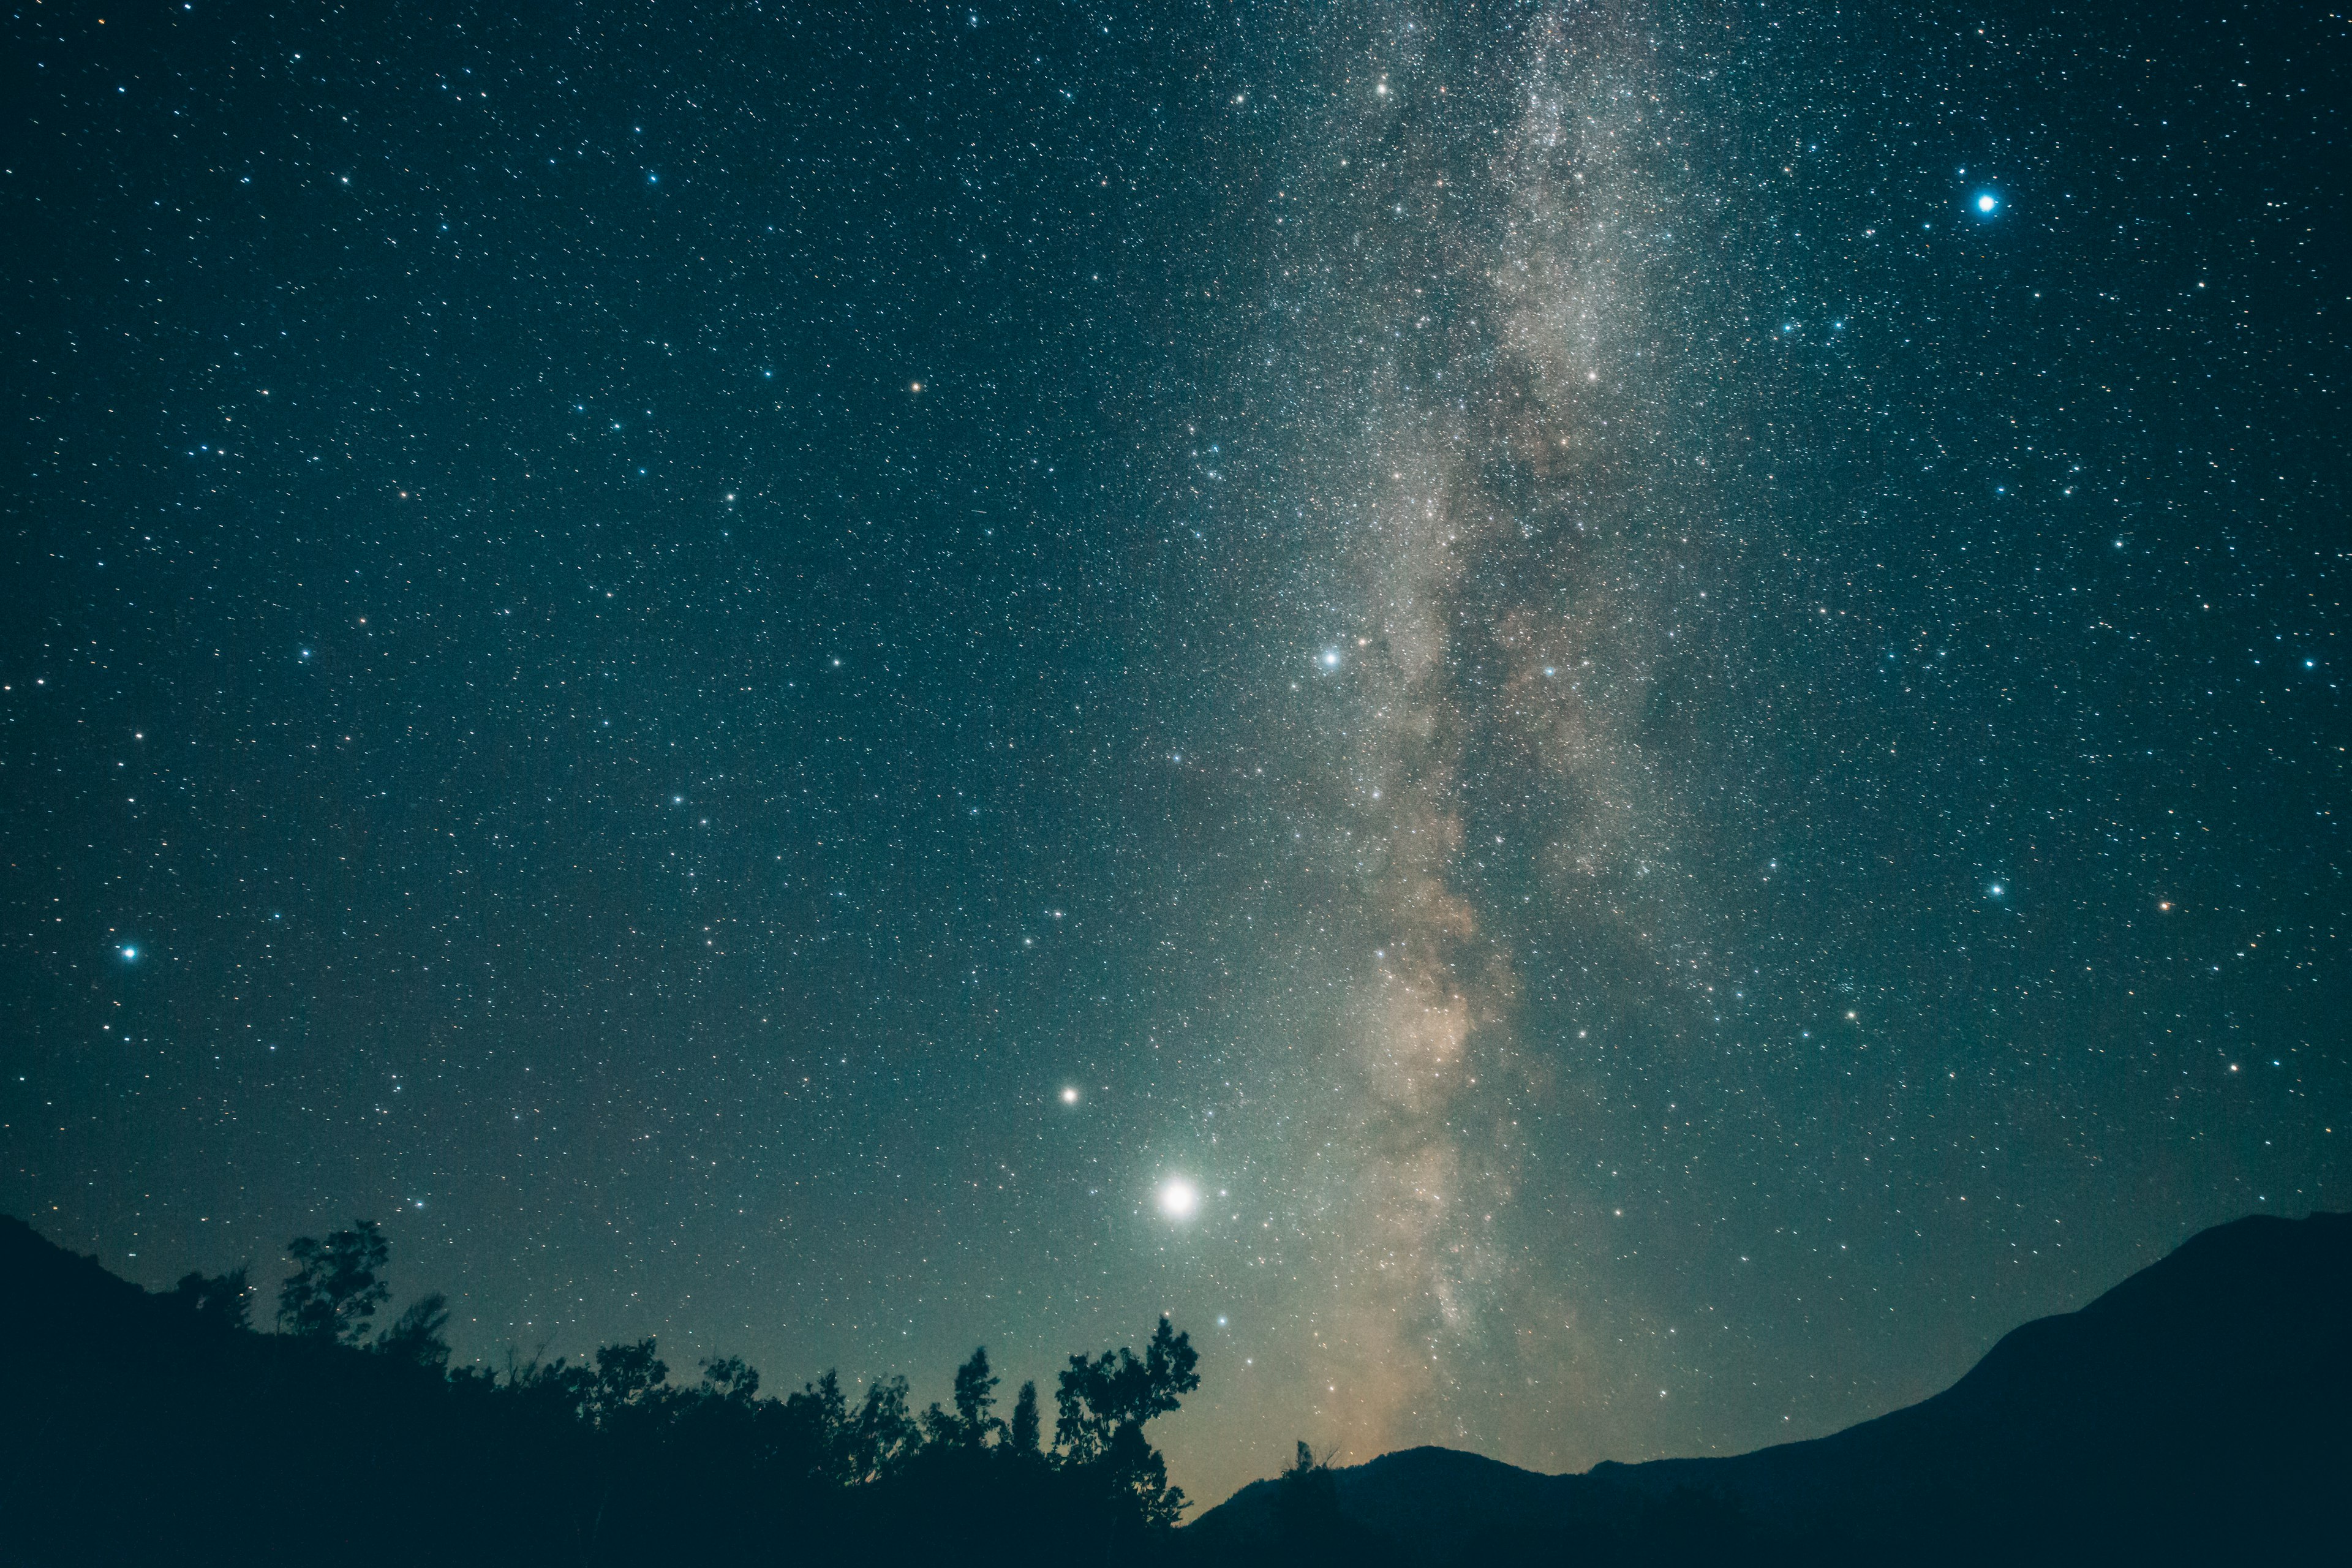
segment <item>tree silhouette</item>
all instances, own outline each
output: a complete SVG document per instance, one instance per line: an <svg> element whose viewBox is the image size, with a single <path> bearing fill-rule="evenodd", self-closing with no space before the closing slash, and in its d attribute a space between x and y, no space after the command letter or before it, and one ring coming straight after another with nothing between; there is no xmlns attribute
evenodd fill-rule
<svg viewBox="0 0 2352 1568"><path fill-rule="evenodd" d="M451 1351L443 1335L450 1316L446 1296L435 1291L412 1303L395 1321L393 1327L380 1335L374 1348L394 1359L437 1373L445 1371Z"/></svg>
<svg viewBox="0 0 2352 1568"><path fill-rule="evenodd" d="M1164 1457L1144 1439L1139 1423L1122 1425L1115 1430L1098 1467L1114 1498L1131 1504L1143 1525L1155 1530L1173 1529L1189 1502L1182 1489L1168 1483Z"/></svg>
<svg viewBox="0 0 2352 1568"><path fill-rule="evenodd" d="M1186 1334L1176 1332L1163 1315L1142 1359L1125 1347L1093 1359L1083 1353L1072 1356L1058 1379L1055 1447L1079 1465L1105 1457L1117 1432L1179 1408L1179 1395L1198 1388L1197 1356Z"/></svg>
<svg viewBox="0 0 2352 1568"><path fill-rule="evenodd" d="M432 1292L390 1312L386 1241L377 1226L364 1223L287 1245L295 1270L278 1292L279 1335L250 1331L247 1272L187 1275L168 1295L151 1295L61 1254L51 1293L73 1296L93 1326L79 1342L119 1345L121 1357L79 1356L76 1372L52 1376L50 1435L72 1433L41 1479L62 1500L42 1526L40 1562L213 1561L210 1542L251 1539L274 1528L291 1539L363 1540L370 1555L524 1568L600 1568L628 1562L753 1560L789 1542L798 1555L887 1563L993 1562L1041 1549L1147 1564L1166 1558L1186 1502L1145 1433L1201 1383L1191 1342L1163 1318L1143 1348L1071 1357L1060 1378L1055 1446L1044 1447L1038 1383L1025 1382L1000 1416L1000 1377L982 1346L954 1370L948 1397L913 1416L905 1377L880 1377L848 1394L834 1372L778 1399L739 1356L702 1359L696 1382L674 1384L652 1338L602 1346L581 1363L508 1355L503 1367L450 1366L448 1299ZM32 1489L0 1476L12 1530ZM83 1405L65 1393L72 1378L100 1379ZM150 1521L194 1521L194 1546ZM568 1500L518 1510L516 1495ZM10 1260L8 1226L0 1221L0 1266ZM33 1449L8 1450L19 1474Z"/></svg>
<svg viewBox="0 0 2352 1568"><path fill-rule="evenodd" d="M919 1447L919 1430L908 1406L908 1383L902 1375L870 1382L862 1404L847 1426L847 1479L852 1484L878 1480Z"/></svg>
<svg viewBox="0 0 2352 1568"><path fill-rule="evenodd" d="M782 1413L790 1446L802 1454L808 1477L839 1486L850 1483L854 1465L846 1402L836 1370L829 1370L818 1379L785 1399Z"/></svg>
<svg viewBox="0 0 2352 1568"><path fill-rule="evenodd" d="M951 1415L935 1403L925 1412L924 1426L931 1442L953 1447L977 1448L984 1445L991 1434L1002 1431L1002 1424L989 1414L995 1402L992 1391L1001 1380L991 1373L985 1347L982 1345L954 1373Z"/></svg>
<svg viewBox="0 0 2352 1568"><path fill-rule="evenodd" d="M1041 1457L1041 1425L1036 1386L1034 1381L1024 1381L1018 1394L1007 1434L1007 1446L1016 1455L1032 1458Z"/></svg>
<svg viewBox="0 0 2352 1568"><path fill-rule="evenodd" d="M1001 1380L991 1373L985 1346L979 1346L969 1360L956 1371L953 1384L952 1401L958 1418L964 1426L968 1440L975 1441L992 1426L989 1412L995 1403L992 1392Z"/></svg>
<svg viewBox="0 0 2352 1568"><path fill-rule="evenodd" d="M659 1403L667 1375L667 1366L656 1356L656 1339L647 1338L633 1343L607 1345L595 1353L596 1373L586 1397L587 1415L600 1426L609 1427L646 1412Z"/></svg>
<svg viewBox="0 0 2352 1568"><path fill-rule="evenodd" d="M1142 1358L1124 1347L1094 1359L1083 1353L1072 1356L1058 1379L1055 1448L1066 1467L1095 1473L1113 1497L1133 1509L1146 1527L1167 1530L1178 1522L1187 1500L1181 1489L1167 1484L1165 1460L1144 1438L1141 1428L1153 1417L1177 1410L1181 1395L1198 1388L1197 1352L1163 1314Z"/></svg>
<svg viewBox="0 0 2352 1568"><path fill-rule="evenodd" d="M281 1285L278 1312L280 1329L296 1337L361 1344L375 1313L389 1298L389 1288L380 1277L388 1260L388 1247L375 1221L356 1221L354 1229L334 1231L322 1242L310 1237L296 1237L286 1247L298 1270Z"/></svg>

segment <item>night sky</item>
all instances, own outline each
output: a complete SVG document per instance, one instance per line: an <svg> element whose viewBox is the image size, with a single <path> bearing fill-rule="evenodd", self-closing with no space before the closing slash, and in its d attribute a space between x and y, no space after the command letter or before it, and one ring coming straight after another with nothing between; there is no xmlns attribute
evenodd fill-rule
<svg viewBox="0 0 2352 1568"><path fill-rule="evenodd" d="M14 3L5 46L7 479L0 484L0 1206L149 1286L248 1260L273 1289L287 1237L383 1219L399 1296L447 1289L461 1361L656 1335L672 1367L739 1352L778 1386L905 1372L928 1401L975 1342L1013 1383L1174 1320L1202 1345L1202 1390L1156 1431L1197 1499L1274 1470L1300 1436L1349 1460L1437 1441L1547 1470L1814 1436L1938 1389L2021 1320L2074 1307L2210 1222L2347 1203L2347 358L2352 297L2347 22L2318 8L1644 5L309 5Z"/></svg>

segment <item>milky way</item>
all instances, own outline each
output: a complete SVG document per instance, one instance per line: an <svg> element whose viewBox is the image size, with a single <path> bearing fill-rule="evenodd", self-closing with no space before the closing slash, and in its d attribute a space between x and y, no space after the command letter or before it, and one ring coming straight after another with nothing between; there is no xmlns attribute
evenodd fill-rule
<svg viewBox="0 0 2352 1568"><path fill-rule="evenodd" d="M1389 19L1381 36L1328 40L1318 110L1288 153L1292 223L1268 265L1272 306L1252 397L1298 416L1265 500L1310 548L1297 599L1328 643L1306 679L1332 689L1318 716L1276 738L1323 787L1307 800L1332 926L1329 1038L1318 1047L1335 1103L1305 1121L1322 1173L1303 1217L1307 1268L1330 1292L1307 1291L1331 1432L1360 1453L1424 1440L1508 1445L1502 1411L1532 1429L1559 1422L1580 1349L1573 1290L1526 1266L1510 1215L1520 1201L1521 1108L1577 1094L1564 1061L1520 1041L1524 977L1558 965L1544 939L1558 932L1612 979L1652 990L1656 1009L1708 988L1703 933L1675 884L1693 875L1691 786L1712 783L1649 712L1708 583L1737 584L1719 465L1725 422L1706 410L1709 363L1741 302L1717 247L1725 200L1693 174L1686 94L1711 58L1673 68L1623 14L1568 10L1512 30ZM1675 723L1720 728L1721 689L1682 696Z"/></svg>
<svg viewBox="0 0 2352 1568"><path fill-rule="evenodd" d="M1934 1391L2021 1319L2074 1306L2208 1222L2341 1205L2345 1124L2342 278L2341 20L1812 11L1775 5L1217 6L1171 12L717 7L528 26L501 17L16 19L14 475L0 693L6 1053L0 1205L148 1284L247 1259L269 1279L287 1237L380 1216L401 1290L446 1289L467 1360L657 1334L672 1364L741 1353L774 1385L905 1373L927 1400L975 1342L1017 1381L1175 1318L1202 1344L1203 1388L1161 1429L1179 1480L1211 1500L1311 1444L1349 1458L1436 1441L1549 1469L1815 1436Z"/></svg>

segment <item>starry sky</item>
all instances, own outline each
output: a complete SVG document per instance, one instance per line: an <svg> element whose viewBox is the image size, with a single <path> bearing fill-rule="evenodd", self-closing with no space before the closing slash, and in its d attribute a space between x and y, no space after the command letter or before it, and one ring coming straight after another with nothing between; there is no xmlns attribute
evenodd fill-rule
<svg viewBox="0 0 2352 1568"><path fill-rule="evenodd" d="M1203 1389L1155 1431L1194 1496L1213 1500L1309 1440L1348 1460L1438 1441L1546 1470L1812 1436L1934 1392L2022 1319L2072 1308L2210 1222L2346 1205L2346 879L2347 24L2315 8L1620 3L330 5L14 1L5 57L8 477L0 485L0 1206L150 1286L247 1260L271 1283L288 1236L382 1218L400 1292L448 1290L464 1360L657 1335L673 1367L738 1352L780 1384L905 1372L924 1401L975 1342L1015 1382L1174 1318L1202 1345Z"/></svg>

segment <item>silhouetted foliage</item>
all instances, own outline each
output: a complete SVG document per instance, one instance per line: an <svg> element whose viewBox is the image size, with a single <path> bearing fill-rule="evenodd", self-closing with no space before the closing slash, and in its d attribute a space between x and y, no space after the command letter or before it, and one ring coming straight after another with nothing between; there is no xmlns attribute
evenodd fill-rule
<svg viewBox="0 0 2352 1568"><path fill-rule="evenodd" d="M375 1314L389 1298L389 1286L380 1278L388 1259L388 1247L375 1221L357 1221L353 1229L334 1231L323 1242L305 1236L288 1242L287 1251L298 1268L281 1286L277 1317L281 1331L295 1336L352 1344L362 1343Z"/></svg>
<svg viewBox="0 0 2352 1568"><path fill-rule="evenodd" d="M701 1363L703 1389L712 1397L738 1403L748 1403L756 1397L761 1377L756 1370L750 1367L739 1357L709 1358Z"/></svg>
<svg viewBox="0 0 2352 1568"><path fill-rule="evenodd" d="M667 1377L667 1366L656 1355L656 1340L648 1338L632 1343L608 1345L595 1352L595 1374L586 1400L589 1418L606 1428L656 1409Z"/></svg>
<svg viewBox="0 0 2352 1568"><path fill-rule="evenodd" d="M1164 1459L1142 1436L1142 1427L1150 1418L1177 1409L1180 1396L1198 1388L1197 1355L1186 1334L1176 1332L1163 1315L1140 1359L1125 1346L1097 1358L1081 1353L1072 1356L1058 1379L1055 1450L1066 1464L1094 1475L1111 1496L1132 1507L1147 1527L1162 1530L1177 1523L1187 1502L1181 1490L1167 1483Z"/></svg>
<svg viewBox="0 0 2352 1568"><path fill-rule="evenodd" d="M1000 1380L981 1346L953 1372L949 1399L915 1413L904 1376L876 1377L852 1394L833 1370L782 1398L761 1396L760 1373L738 1356L704 1357L694 1384L674 1384L652 1338L602 1346L585 1360L510 1357L504 1370L449 1366L449 1302L438 1292L419 1296L382 1332L367 1332L391 1299L388 1245L377 1226L364 1221L323 1238L296 1237L286 1249L295 1267L279 1291L279 1336L233 1336L265 1363L280 1363L273 1346L314 1358L268 1373L261 1386L343 1391L373 1402L371 1418L320 1420L339 1446L431 1456L453 1431L478 1433L488 1447L449 1477L478 1474L492 1454L500 1474L542 1474L580 1495L581 1506L520 1547L507 1532L509 1555L575 1564L652 1561L675 1557L679 1529L711 1544L763 1545L782 1510L808 1540L846 1548L884 1526L908 1540L907 1557L991 1560L1017 1553L1022 1536L1008 1531L1001 1552L958 1538L974 1521L1026 1518L1131 1561L1178 1521L1184 1502L1142 1429L1199 1384L1194 1350L1163 1318L1140 1355L1129 1349L1071 1358L1061 1393L1064 1440L1044 1450L1037 1384L1023 1384L1009 1423L996 1415ZM245 1329L246 1274L241 1270L215 1279L192 1273L168 1299L180 1317ZM683 1514L661 1501L693 1497Z"/></svg>
<svg viewBox="0 0 2352 1568"><path fill-rule="evenodd" d="M845 1433L849 1455L848 1478L853 1483L878 1480L900 1461L914 1454L919 1443L919 1432L908 1408L907 1379L896 1375L868 1383L865 1395Z"/></svg>
<svg viewBox="0 0 2352 1568"><path fill-rule="evenodd" d="M809 1477L831 1485L845 1486L859 1477L854 1477L846 1405L836 1371L829 1370L817 1380L786 1399L783 1411L810 1463Z"/></svg>
<svg viewBox="0 0 2352 1568"><path fill-rule="evenodd" d="M1000 1426L989 1414L994 1404L993 1391L1000 1380L991 1373L985 1347L977 1347L970 1359L957 1370L953 1382L952 1401L957 1426L953 1437L968 1446L977 1446Z"/></svg>
<svg viewBox="0 0 2352 1568"><path fill-rule="evenodd" d="M379 1336L374 1348L390 1357L437 1373L444 1372L452 1351L443 1336L450 1316L446 1297L437 1291L421 1298L405 1309L392 1327Z"/></svg>
<svg viewBox="0 0 2352 1568"><path fill-rule="evenodd" d="M1040 1458L1041 1432L1040 1410L1035 1384L1032 1381L1024 1381L1018 1394L1007 1436L1008 1447L1016 1455Z"/></svg>
<svg viewBox="0 0 2352 1568"><path fill-rule="evenodd" d="M1185 1334L1175 1333L1168 1319L1162 1317L1142 1359L1125 1347L1093 1359L1084 1353L1072 1356L1059 1378L1055 1447L1082 1465L1104 1457L1119 1429L1136 1426L1178 1407L1178 1395L1198 1388L1197 1355Z"/></svg>

